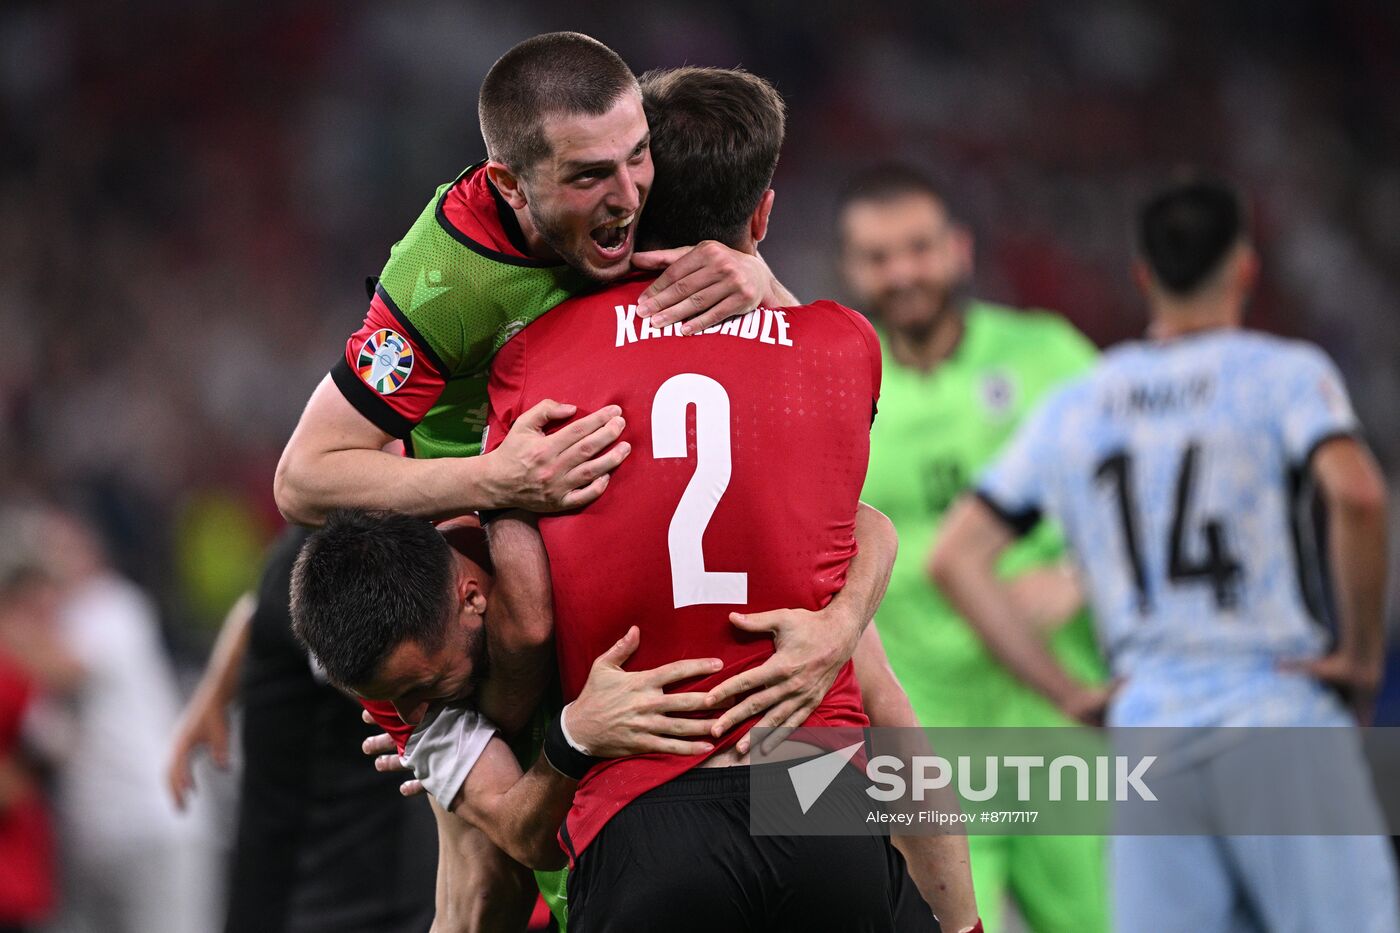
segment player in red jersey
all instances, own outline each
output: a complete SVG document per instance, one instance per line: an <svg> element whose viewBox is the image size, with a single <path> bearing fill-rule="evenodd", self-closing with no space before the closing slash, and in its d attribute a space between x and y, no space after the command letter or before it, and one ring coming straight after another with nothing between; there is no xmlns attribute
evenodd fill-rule
<svg viewBox="0 0 1400 933"><path fill-rule="evenodd" d="M879 342L863 317L830 301L793 309L762 308L691 337L639 318L635 307L651 280L638 279L562 305L507 343L493 364L488 449L529 407L554 394L579 400L582 406L618 404L628 417L626 440L639 454L613 476L610 495L577 512L537 518L537 528L548 556L556 643L566 700L576 695L594 657L636 622L643 630L637 665L712 654L724 668L682 685L720 698L763 686L774 642L732 612L791 605L817 611L840 589L855 548L854 530L880 376ZM720 719L715 748L697 755L648 754L598 763L584 776L560 836L575 864L570 884L570 930L634 929L659 923L670 929L711 929L734 925L779 928L895 929L898 895L910 887L900 862L893 878L883 839L757 838L748 833L747 731L765 702L742 702ZM684 69L644 78L653 127L653 151L674 156L645 223L654 237L678 243L695 232L751 251L763 237L774 196L768 186L782 140L782 102L767 83L743 72ZM774 724L863 726L860 694L848 663L809 717L792 705ZM541 593L529 603L549 611L550 583L530 568ZM497 567L504 580L518 572L508 564ZM496 521L536 521L514 513Z"/></svg>

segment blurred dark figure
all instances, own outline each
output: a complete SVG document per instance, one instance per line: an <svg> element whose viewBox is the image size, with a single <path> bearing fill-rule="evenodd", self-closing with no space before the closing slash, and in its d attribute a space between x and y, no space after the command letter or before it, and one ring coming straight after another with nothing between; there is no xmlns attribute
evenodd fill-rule
<svg viewBox="0 0 1400 933"><path fill-rule="evenodd" d="M190 765L194 752L206 747L220 767L228 764L228 709L236 696L243 709L241 788L237 836L225 933L422 933L433 923L437 849L435 822L424 800L404 800L393 777L375 771L359 747L375 731L361 721L359 706L323 681L292 634L289 611L290 573L307 531L289 527L272 548L256 593L245 596L229 613L201 682L186 708L177 731L169 775L170 789L181 806L192 788Z"/></svg>

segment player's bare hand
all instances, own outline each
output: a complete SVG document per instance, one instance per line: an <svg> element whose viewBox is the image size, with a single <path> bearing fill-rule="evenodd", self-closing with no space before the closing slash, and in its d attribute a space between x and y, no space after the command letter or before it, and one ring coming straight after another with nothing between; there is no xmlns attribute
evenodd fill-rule
<svg viewBox="0 0 1400 933"><path fill-rule="evenodd" d="M396 772L411 772L411 767L398 753L397 746L392 736L387 733L379 733L362 741L362 753L372 758L374 768L378 771L387 773ZM420 782L414 778L400 783L400 793L405 796L414 796L423 792ZM375 725L373 718L366 709L361 715L362 720L368 724Z"/></svg>
<svg viewBox="0 0 1400 933"><path fill-rule="evenodd" d="M1337 651L1315 659L1282 662L1280 666L1283 670L1304 674L1337 688L1353 711L1360 725L1371 725L1382 678L1382 662L1379 656L1374 661L1358 657L1347 651Z"/></svg>
<svg viewBox="0 0 1400 933"><path fill-rule="evenodd" d="M775 644L775 652L764 664L731 677L711 690L706 699L714 707L746 694L751 694L726 711L716 723L712 733L716 738L754 716L761 716L755 727L775 729L763 742L764 751L771 751L806 720L822 701L843 665L852 658L865 622L832 607L818 612L796 609L784 609L752 614L730 613L731 623L745 631L772 633ZM750 734L744 734L735 747L740 754L749 752Z"/></svg>
<svg viewBox="0 0 1400 933"><path fill-rule="evenodd" d="M639 629L635 626L593 663L588 679L578 697L566 707L564 724L569 735L595 757L617 757L652 752L685 755L706 754L714 748L707 738L714 720L692 718L682 715L706 709L704 692L667 693L664 688L673 683L718 672L723 666L718 658L680 660L646 671L630 672L622 668L640 644Z"/></svg>
<svg viewBox="0 0 1400 933"><path fill-rule="evenodd" d="M579 508L597 499L606 488L610 474L629 454L632 446L627 442L616 443L626 424L617 405L606 406L551 433L544 431L549 423L573 417L578 407L545 399L524 413L513 426L498 448L485 456L491 466L488 476L489 492L496 508L517 508L543 513Z"/></svg>
<svg viewBox="0 0 1400 933"><path fill-rule="evenodd" d="M709 239L693 247L643 252L634 255L633 262L637 268L648 270L664 269L660 277L643 292L638 303L638 314L658 327L683 321L685 334L694 333L755 308L772 292L775 283L771 272L760 256L739 251Z"/></svg>
<svg viewBox="0 0 1400 933"><path fill-rule="evenodd" d="M205 748L219 769L227 769L229 765L229 729L227 713L227 702L210 692L197 691L191 699L177 726L167 771L167 784L177 808L183 810L188 796L194 788L192 761L195 754Z"/></svg>

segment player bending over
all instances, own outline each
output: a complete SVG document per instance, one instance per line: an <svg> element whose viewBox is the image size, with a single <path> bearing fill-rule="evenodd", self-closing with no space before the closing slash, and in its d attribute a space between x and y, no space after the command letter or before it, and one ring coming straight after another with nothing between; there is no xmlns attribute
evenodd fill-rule
<svg viewBox="0 0 1400 933"><path fill-rule="evenodd" d="M565 860L555 837L574 786L540 756L524 774L511 748L474 706L486 671L486 614L494 592L483 532L468 522L458 522L441 532L423 520L396 512L335 511L306 541L292 575L292 627L330 681L356 696L388 732L434 802L484 831L490 840L522 864L545 871L562 867ZM703 735L711 721L673 718L677 712L703 709L704 693L664 694L661 687L709 669L712 659L691 660L636 674L620 670L638 645L634 630L598 658L595 673L573 707L572 735L620 755L653 751L694 752L701 744L657 735ZM463 908L450 895L438 905L450 913Z"/></svg>

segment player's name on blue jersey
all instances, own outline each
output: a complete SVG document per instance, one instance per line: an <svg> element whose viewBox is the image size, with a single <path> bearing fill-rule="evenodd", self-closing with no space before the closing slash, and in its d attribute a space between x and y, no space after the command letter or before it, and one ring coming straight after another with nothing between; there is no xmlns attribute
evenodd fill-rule
<svg viewBox="0 0 1400 933"><path fill-rule="evenodd" d="M1152 383L1139 382L1126 385L1117 391L1106 394L1103 400L1103 416L1121 418L1144 416L1163 416L1198 410L1209 404L1216 390L1216 378L1212 373L1197 373L1184 379Z"/></svg>

